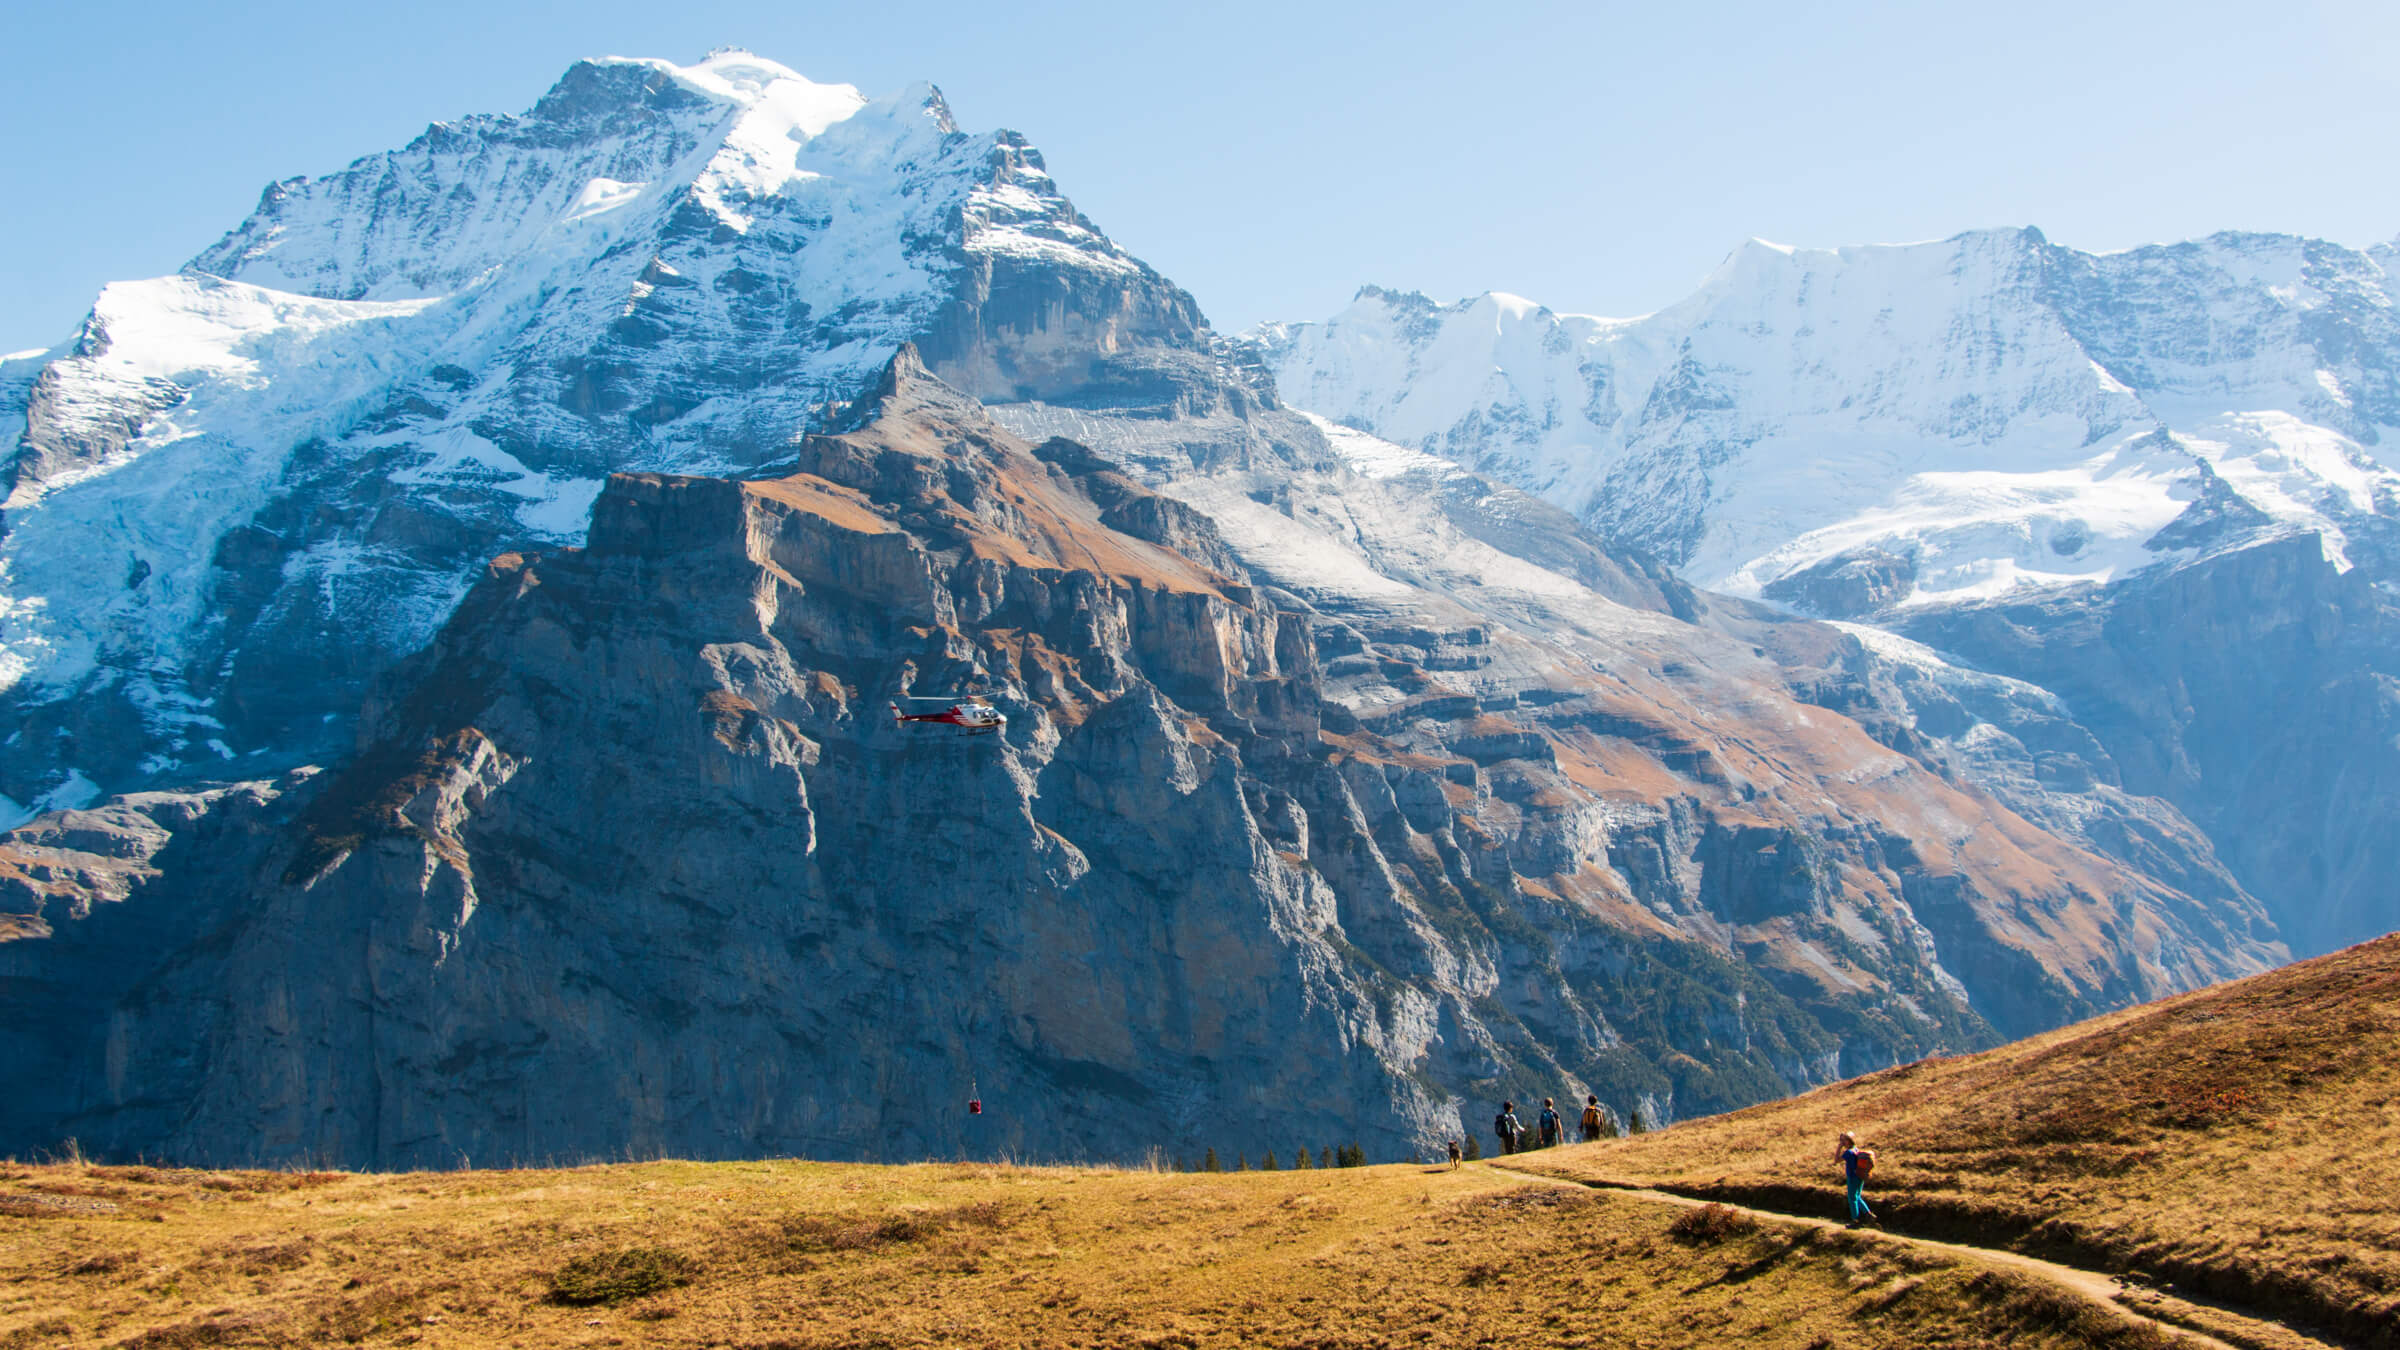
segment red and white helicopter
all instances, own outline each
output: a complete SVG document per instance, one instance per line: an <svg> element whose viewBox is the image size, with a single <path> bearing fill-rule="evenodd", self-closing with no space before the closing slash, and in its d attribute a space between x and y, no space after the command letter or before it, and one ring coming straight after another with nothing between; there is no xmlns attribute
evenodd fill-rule
<svg viewBox="0 0 2400 1350"><path fill-rule="evenodd" d="M889 705L895 727L907 723L929 723L956 726L971 734L991 734L1005 729L1007 718L980 696L970 695L951 703L943 710L914 713L904 712L897 701ZM912 701L935 702L940 700L910 696Z"/></svg>

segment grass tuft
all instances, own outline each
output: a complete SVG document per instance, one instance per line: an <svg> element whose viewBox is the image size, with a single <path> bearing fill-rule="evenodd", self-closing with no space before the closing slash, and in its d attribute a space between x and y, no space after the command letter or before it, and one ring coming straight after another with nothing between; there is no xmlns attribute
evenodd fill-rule
<svg viewBox="0 0 2400 1350"><path fill-rule="evenodd" d="M74 1324L63 1318L51 1317L22 1326L0 1338L0 1350L23 1350L23 1348L44 1345L71 1337L75 1334Z"/></svg>
<svg viewBox="0 0 2400 1350"><path fill-rule="evenodd" d="M1714 1246L1732 1237L1745 1235L1755 1231L1758 1225L1748 1214L1719 1203L1712 1202L1683 1212L1670 1226L1669 1233L1674 1239L1688 1246L1699 1248Z"/></svg>
<svg viewBox="0 0 2400 1350"><path fill-rule="evenodd" d="M337 1172L242 1171L215 1175L198 1182L205 1189L230 1192L269 1193L326 1186L348 1179L348 1174Z"/></svg>
<svg viewBox="0 0 2400 1350"><path fill-rule="evenodd" d="M1001 1230L1012 1223L1012 1207L997 1201L982 1201L939 1211L898 1211L878 1217L849 1214L800 1214L787 1216L778 1223L782 1247L800 1253L858 1252L928 1241L954 1229Z"/></svg>
<svg viewBox="0 0 2400 1350"><path fill-rule="evenodd" d="M612 1249L570 1260L552 1276L549 1297L554 1302L571 1305L614 1304L689 1283L696 1272L690 1259L664 1248L642 1246Z"/></svg>
<svg viewBox="0 0 2400 1350"><path fill-rule="evenodd" d="M151 1329L116 1343L117 1350L189 1350L194 1347L252 1344L260 1343L262 1330L274 1317L220 1314Z"/></svg>

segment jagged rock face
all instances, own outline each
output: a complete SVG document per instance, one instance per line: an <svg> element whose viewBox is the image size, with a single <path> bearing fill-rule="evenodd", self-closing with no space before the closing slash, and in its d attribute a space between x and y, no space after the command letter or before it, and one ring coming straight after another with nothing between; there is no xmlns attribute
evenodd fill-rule
<svg viewBox="0 0 2400 1350"><path fill-rule="evenodd" d="M787 456L793 436L823 422L913 336L964 388L998 397L1195 406L1223 401L1191 298L1102 236L1059 192L1022 136L960 133L930 85L875 102L736 51L690 67L621 59L578 64L527 114L437 124L411 144L326 177L274 183L251 218L173 277L109 286L76 340L43 360L0 366L0 431L13 451L0 563L0 684L23 735L0 751L0 793L29 806L81 805L101 794L208 773L258 774L344 751L365 683L432 633L486 560L503 550L579 540L604 477L614 471L744 472Z"/></svg>
<svg viewBox="0 0 2400 1350"><path fill-rule="evenodd" d="M1425 643L1431 614L1496 634L1476 657L1446 652L1326 667L1361 717L1399 717L1424 748L1484 745L1475 730L1489 714L1527 723L1553 743L1558 778L1537 775L1520 792L1545 803L1596 779L1617 786L1622 819L1676 819L1680 814L1783 815L1783 858L1836 838L1859 859L1815 908L1745 929L1763 911L1732 897L1682 908L1677 924L1693 924L1697 908L1734 923L1716 936L1762 968L1814 966L1818 941L1857 926L1844 907L1899 896L1927 926L1983 1013L2013 1034L2055 1001L2089 996L2033 972L2082 966L2083 991L2135 973L2120 927L2159 906L2180 916L2161 927L2167 965L2273 943L2256 905L2213 859L2206 841L2169 807L2112 793L2065 795L1914 730L1910 701L1881 677L1884 662L1841 633L1686 588L1649 569L1584 572L1556 513L1449 466L1334 428L1335 451L1380 486L1370 489L1348 475L1220 473L1167 482L1164 490L1204 507L1258 574L1318 611L1400 644ZM2172 854L2173 894L2137 900L2119 916L2062 914L2063 894L2131 893L2117 869L2158 863ZM1950 798L1958 782L1982 780L2042 811L2052 835L2042 837L2015 814ZM1471 721L1409 724L1406 711L1431 691L1413 685L1412 664L1441 688L1475 690L1473 710L1440 693L1425 701ZM1657 761L1665 773L1620 786L1585 760L1614 766L1623 740ZM1984 708L1961 715L1960 744L1995 746L2009 712ZM1658 913L1677 909L1664 892L1630 885L1656 869L1611 855L1608 866ZM1734 854L1680 875L1702 892L1725 883ZM1973 859L1916 852L1929 838L1996 849ZM1874 862L1872 820L1915 840ZM2001 914L2035 895L2042 937ZM1590 671L1617 695L1561 695ZM2065 954L2096 936L2109 956ZM1946 892L1958 871L1974 875L1963 892ZM1542 654L1527 669L1522 652L1514 635ZM1993 824L1961 833L1954 822L1969 817ZM2095 863L2112 878L2071 879ZM1946 879L1910 878L1919 862ZM1820 724L1813 708L1842 714ZM2141 839L2125 825L2150 821Z"/></svg>
<svg viewBox="0 0 2400 1350"><path fill-rule="evenodd" d="M1662 1123L2259 965L2275 950L2231 929L2256 920L2246 899L2176 893L2052 837L1827 709L1790 699L1790 672L1730 629L1839 635L1741 612L1712 631L1666 613L1669 586L1614 572L1631 605L1459 530L1464 499L1348 473L1217 466L1151 493L1091 446L1017 438L902 353L852 432L809 437L775 478L620 475L601 497L587 547L497 560L432 644L382 683L355 763L281 796L280 831L181 874L176 905L217 932L211 942L123 961L84 1001L83 1071L36 1096L100 1150L410 1165L664 1151L686 1154L1133 1156L1356 1138L1387 1156L1480 1127L1491 1097L1599 1092L1615 1113ZM886 698L977 688L1010 717L1001 736L890 721ZM1542 554L1571 557L1572 528L1502 500L1484 506L1489 536L1557 534ZM70 878L37 921L72 935L112 906ZM0 961L38 971L60 940L27 934ZM1384 582L1369 595L1350 566L1373 556ZM1404 564L1439 555L1461 570L1448 578Z"/></svg>

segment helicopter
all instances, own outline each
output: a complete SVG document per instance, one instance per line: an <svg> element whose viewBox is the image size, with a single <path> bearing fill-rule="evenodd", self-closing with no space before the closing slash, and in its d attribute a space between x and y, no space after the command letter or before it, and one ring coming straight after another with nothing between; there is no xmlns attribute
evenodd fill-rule
<svg viewBox="0 0 2400 1350"><path fill-rule="evenodd" d="M943 724L959 727L971 735L994 733L1004 729L1008 719L980 696L968 695L939 712L907 713L894 701L889 706L895 726L911 722Z"/></svg>

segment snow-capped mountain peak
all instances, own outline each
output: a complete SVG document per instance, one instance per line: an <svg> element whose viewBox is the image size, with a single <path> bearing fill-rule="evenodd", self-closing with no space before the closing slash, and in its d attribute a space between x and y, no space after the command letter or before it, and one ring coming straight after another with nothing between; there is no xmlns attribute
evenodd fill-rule
<svg viewBox="0 0 2400 1350"><path fill-rule="evenodd" d="M940 91L923 82L875 100L736 49L691 64L613 57L575 63L529 111L435 123L408 144L325 175L270 184L252 215L174 276L111 285L72 344L0 367L0 443L15 448L4 479L9 529L0 543L0 692L42 709L0 761L19 801L69 779L116 789L273 746L283 760L342 742L361 680L430 634L486 557L511 547L576 542L605 475L618 470L736 473L783 456L790 439L869 381L906 340L949 354L963 381L1028 397L1200 323L1195 306L1076 212L1022 135L960 132ZM1081 323L1059 292L1094 297L1104 331L1075 333L1071 358L1019 359L1056 323ZM353 655L330 680L298 681L288 654L339 634ZM983 311L1015 304L1028 311L994 330Z"/></svg>
<svg viewBox="0 0 2400 1350"><path fill-rule="evenodd" d="M747 232L760 199L806 195L805 185L876 160L894 164L921 157L957 131L938 91L923 83L876 101L847 84L820 84L747 52L727 50L687 67L658 60L609 57L575 64L526 114L437 123L404 149L369 157L323 179L291 179L269 186L252 218L187 265L190 270L333 299L399 299L451 292L546 245L581 251L560 227L607 217L621 225L688 201L736 232Z"/></svg>
<svg viewBox="0 0 2400 1350"><path fill-rule="evenodd" d="M1753 239L1734 249L1687 299L1636 320L1559 314L1498 294L1445 306L1373 287L1324 324L1281 324L1252 335L1294 405L1512 480L1577 513L1614 539L1663 555L1701 584L1753 595L1864 550L1906 561L1899 594L1914 604L1994 594L2022 584L2098 581L2188 554L2191 544L2150 546L2202 494L2201 465L2276 528L2316 530L2339 563L2384 531L2380 502L2400 488L2382 448L2400 417L2400 336L2385 257L2311 240L2245 233L2097 255L2056 246L2033 228L1998 228L1928 243L1809 250Z"/></svg>

